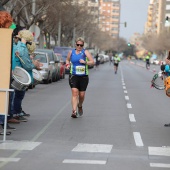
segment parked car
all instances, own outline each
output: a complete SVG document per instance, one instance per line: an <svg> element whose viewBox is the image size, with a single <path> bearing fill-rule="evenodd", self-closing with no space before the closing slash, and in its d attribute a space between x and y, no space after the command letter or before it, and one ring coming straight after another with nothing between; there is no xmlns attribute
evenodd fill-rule
<svg viewBox="0 0 170 170"><path fill-rule="evenodd" d="M53 63L54 62L50 61L50 58L48 54L44 52L40 52L36 51L34 53L34 60L39 60L42 64L43 62L43 65L39 71L42 76L43 81L42 79L42 81L45 83L47 83L47 84L52 82L53 66L52 67Z"/></svg>
<svg viewBox="0 0 170 170"><path fill-rule="evenodd" d="M104 58L103 54L99 54L100 64L104 64Z"/></svg>
<svg viewBox="0 0 170 170"><path fill-rule="evenodd" d="M51 49L37 49L35 50L39 52L43 52L47 54L48 54L49 58L50 58L50 62L52 66L53 70L52 76L52 80L53 82L57 81L58 76L59 78L59 73L55 63L56 63L55 59L55 55L53 50Z"/></svg>
<svg viewBox="0 0 170 170"><path fill-rule="evenodd" d="M58 53L62 55L64 63L65 65L66 61L67 55L69 51L73 50L75 48L67 47L54 47L53 51L54 49L54 53ZM68 74L69 74L70 71L67 69L65 69L65 73Z"/></svg>
<svg viewBox="0 0 170 170"><path fill-rule="evenodd" d="M57 63L58 65L60 75L60 79L64 79L65 77L65 65L61 54L57 53L55 53L56 60L59 62Z"/></svg>
<svg viewBox="0 0 170 170"><path fill-rule="evenodd" d="M103 53L104 61L104 62L108 62L109 60L109 56L108 55L104 55Z"/></svg>

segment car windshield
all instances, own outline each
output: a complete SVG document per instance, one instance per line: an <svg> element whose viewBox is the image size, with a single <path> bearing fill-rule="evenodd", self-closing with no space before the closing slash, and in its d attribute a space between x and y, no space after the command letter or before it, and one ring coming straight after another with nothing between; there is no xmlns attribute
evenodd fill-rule
<svg viewBox="0 0 170 170"><path fill-rule="evenodd" d="M57 53L61 54L64 60L66 60L67 55L69 51L73 49L74 48L66 47L55 47L54 50L55 53Z"/></svg>
<svg viewBox="0 0 170 170"><path fill-rule="evenodd" d="M47 63L47 59L45 55L46 54L35 54L37 55L33 58L36 60L38 60L42 63Z"/></svg>
<svg viewBox="0 0 170 170"><path fill-rule="evenodd" d="M41 49L37 49L38 53L39 52L47 53L50 59L50 61L54 61L54 57L53 52L52 50Z"/></svg>

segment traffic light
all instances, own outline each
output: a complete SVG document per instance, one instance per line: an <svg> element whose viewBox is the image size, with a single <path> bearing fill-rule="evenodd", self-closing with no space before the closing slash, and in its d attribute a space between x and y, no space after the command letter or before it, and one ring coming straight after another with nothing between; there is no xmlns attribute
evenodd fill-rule
<svg viewBox="0 0 170 170"><path fill-rule="evenodd" d="M127 22L124 22L124 27L127 27Z"/></svg>
<svg viewBox="0 0 170 170"><path fill-rule="evenodd" d="M130 48L131 44L130 43L127 44Z"/></svg>

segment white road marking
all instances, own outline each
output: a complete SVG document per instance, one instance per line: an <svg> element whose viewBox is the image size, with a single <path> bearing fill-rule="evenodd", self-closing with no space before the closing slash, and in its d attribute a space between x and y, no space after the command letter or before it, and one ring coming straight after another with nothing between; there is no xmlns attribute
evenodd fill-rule
<svg viewBox="0 0 170 170"><path fill-rule="evenodd" d="M127 90L124 90L124 93L128 93Z"/></svg>
<svg viewBox="0 0 170 170"><path fill-rule="evenodd" d="M149 155L153 155L162 156L170 156L170 148L156 147L148 147Z"/></svg>
<svg viewBox="0 0 170 170"><path fill-rule="evenodd" d="M132 106L130 103L129 103L127 103L127 107L128 109L133 107Z"/></svg>
<svg viewBox="0 0 170 170"><path fill-rule="evenodd" d="M144 146L141 136L139 132L133 132L134 138L136 145L137 146Z"/></svg>
<svg viewBox="0 0 170 170"><path fill-rule="evenodd" d="M150 163L150 167L155 167L166 168L170 168L170 164L166 164L158 163Z"/></svg>
<svg viewBox="0 0 170 170"><path fill-rule="evenodd" d="M131 122L136 122L134 114L129 114L130 123Z"/></svg>
<svg viewBox="0 0 170 170"><path fill-rule="evenodd" d="M122 82L122 85L125 86L125 84L126 83Z"/></svg>
<svg viewBox="0 0 170 170"><path fill-rule="evenodd" d="M113 145L96 144L86 144L80 143L71 151L78 152L88 152L93 153L95 152L100 153L98 152L103 153L110 153L112 149Z"/></svg>
<svg viewBox="0 0 170 170"><path fill-rule="evenodd" d="M123 89L126 89L126 86L123 86Z"/></svg>
<svg viewBox="0 0 170 170"><path fill-rule="evenodd" d="M125 100L129 100L129 96L125 96Z"/></svg>
<svg viewBox="0 0 170 170"><path fill-rule="evenodd" d="M22 158L8 158L0 157L0 162L17 162Z"/></svg>
<svg viewBox="0 0 170 170"><path fill-rule="evenodd" d="M62 162L64 163L77 164L94 164L105 165L106 163L106 161L98 160L74 160L70 159L66 159Z"/></svg>
<svg viewBox="0 0 170 170"><path fill-rule="evenodd" d="M0 145L0 149L7 150L32 150L36 147L42 143L40 142L36 142L22 141L11 141L9 142L1 143Z"/></svg>

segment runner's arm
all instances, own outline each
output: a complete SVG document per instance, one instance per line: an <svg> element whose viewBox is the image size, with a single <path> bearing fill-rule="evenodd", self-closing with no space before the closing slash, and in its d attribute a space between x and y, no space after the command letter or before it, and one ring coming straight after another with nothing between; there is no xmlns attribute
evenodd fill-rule
<svg viewBox="0 0 170 170"><path fill-rule="evenodd" d="M85 64L90 65L94 65L94 60L92 56L88 50L85 50L86 57L88 58L88 61L85 62Z"/></svg>

